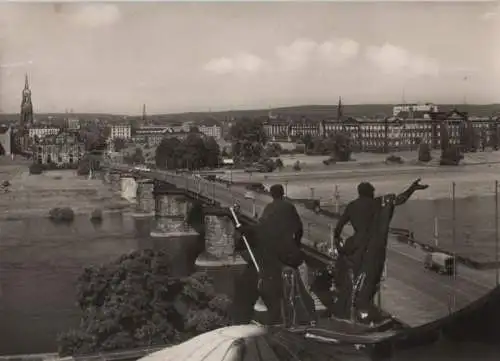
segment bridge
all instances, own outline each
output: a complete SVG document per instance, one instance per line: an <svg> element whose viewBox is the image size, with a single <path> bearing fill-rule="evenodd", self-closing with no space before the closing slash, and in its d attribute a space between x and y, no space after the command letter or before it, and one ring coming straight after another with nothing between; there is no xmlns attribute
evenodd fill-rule
<svg viewBox="0 0 500 361"><path fill-rule="evenodd" d="M444 276L424 269L423 265L424 251L399 242L391 234L388 241L387 268L380 295L380 307L408 327L415 328L434 326L450 320L452 316L475 310L482 305L491 300L491 295L495 293L497 282L495 271L480 271L457 263L457 273L453 276ZM243 186L222 184L204 179L187 173L181 173L159 170L135 170L128 166L120 165L112 165L108 170L124 176L147 179L168 184L190 195L193 199L198 198L219 203L223 207L228 207L237 202L242 206L240 212L250 219L261 212L271 199L269 195L256 193L253 200L245 198L246 190ZM305 252L311 264L326 263L332 261L328 256L318 251L317 244L329 241L336 221L298 205L296 206L304 224L305 232L303 240ZM353 230L347 230L346 236Z"/></svg>

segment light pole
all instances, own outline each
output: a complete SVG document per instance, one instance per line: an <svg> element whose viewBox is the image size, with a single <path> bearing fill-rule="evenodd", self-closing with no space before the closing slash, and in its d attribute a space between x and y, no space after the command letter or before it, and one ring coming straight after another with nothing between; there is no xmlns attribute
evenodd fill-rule
<svg viewBox="0 0 500 361"><path fill-rule="evenodd" d="M500 278L499 269L499 263L498 265L499 259L499 217L498 196L498 180L496 180L495 183L495 260L496 268L495 266L496 272L496 284L498 287Z"/></svg>
<svg viewBox="0 0 500 361"><path fill-rule="evenodd" d="M457 268L456 255L456 202L455 204L456 183L452 181L452 238L453 260L453 271L452 304L452 309L455 310L456 302L455 292L456 282L456 272Z"/></svg>
<svg viewBox="0 0 500 361"><path fill-rule="evenodd" d="M339 214L340 212L339 198L340 198L339 192L338 185L335 185L334 194L334 198L335 210L336 214Z"/></svg>

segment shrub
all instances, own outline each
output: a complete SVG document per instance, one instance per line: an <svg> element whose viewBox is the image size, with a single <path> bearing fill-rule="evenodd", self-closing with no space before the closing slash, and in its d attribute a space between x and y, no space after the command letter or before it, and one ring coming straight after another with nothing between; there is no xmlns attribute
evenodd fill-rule
<svg viewBox="0 0 500 361"><path fill-rule="evenodd" d="M43 173L43 167L41 164L35 163L31 165L30 164L29 170L29 174L32 175L38 175Z"/></svg>
<svg viewBox="0 0 500 361"><path fill-rule="evenodd" d="M440 162L440 165L458 165L461 159L462 160L463 159L463 155L461 153L459 148L453 145L453 146L448 147L446 150L442 151Z"/></svg>
<svg viewBox="0 0 500 361"><path fill-rule="evenodd" d="M74 213L72 209L68 207L65 207L61 208L57 207L52 209L49 212L49 216L52 221L60 223L65 223L72 222L74 219Z"/></svg>
<svg viewBox="0 0 500 361"><path fill-rule="evenodd" d="M283 168L284 166L284 165L281 159L279 158L278 157L275 161L275 167L279 169Z"/></svg>
<svg viewBox="0 0 500 361"><path fill-rule="evenodd" d="M77 300L82 313L82 318L78 329L69 331L59 336L59 355L63 356L126 349L156 345L173 344L207 331L228 325L229 321L227 312L229 300L215 292L211 278L204 273L200 272L184 278L171 277L171 260L163 251L143 250L124 255L110 263L97 267L87 267L77 281Z"/></svg>
<svg viewBox="0 0 500 361"><path fill-rule="evenodd" d="M399 156L394 155L390 155L386 158L385 163L389 163L402 164L404 163L404 160Z"/></svg>
<svg viewBox="0 0 500 361"><path fill-rule="evenodd" d="M422 162L428 162L432 159L430 147L427 143L420 143L418 150L418 160Z"/></svg>

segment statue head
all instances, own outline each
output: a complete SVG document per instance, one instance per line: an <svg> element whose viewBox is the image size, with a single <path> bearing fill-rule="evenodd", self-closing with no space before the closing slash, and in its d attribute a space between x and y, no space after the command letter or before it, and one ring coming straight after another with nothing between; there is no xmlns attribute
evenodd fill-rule
<svg viewBox="0 0 500 361"><path fill-rule="evenodd" d="M275 184L270 187L270 192L273 199L273 200L282 199L284 195L284 189L282 185L280 184Z"/></svg>
<svg viewBox="0 0 500 361"><path fill-rule="evenodd" d="M367 182L361 182L358 186L357 188L359 197L372 198L374 198L375 189L373 185L371 183Z"/></svg>

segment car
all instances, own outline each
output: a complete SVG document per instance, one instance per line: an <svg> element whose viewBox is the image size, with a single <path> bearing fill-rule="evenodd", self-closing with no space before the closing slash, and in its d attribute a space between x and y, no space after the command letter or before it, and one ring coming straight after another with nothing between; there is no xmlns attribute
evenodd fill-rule
<svg viewBox="0 0 500 361"><path fill-rule="evenodd" d="M456 261L455 257L445 253L441 252L430 252L425 255L424 261L424 268L427 269L432 270L440 274L453 275L456 271L455 263Z"/></svg>

